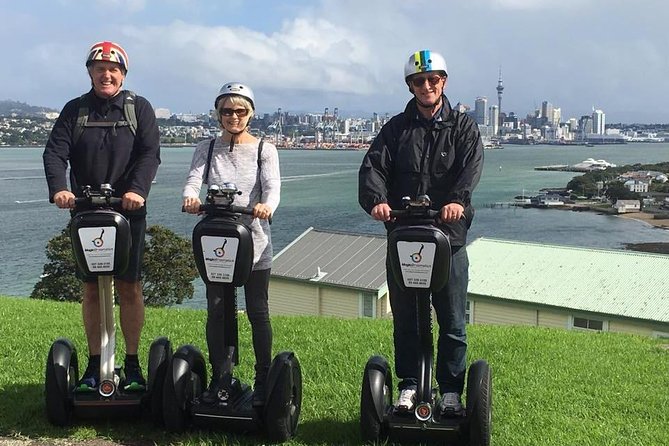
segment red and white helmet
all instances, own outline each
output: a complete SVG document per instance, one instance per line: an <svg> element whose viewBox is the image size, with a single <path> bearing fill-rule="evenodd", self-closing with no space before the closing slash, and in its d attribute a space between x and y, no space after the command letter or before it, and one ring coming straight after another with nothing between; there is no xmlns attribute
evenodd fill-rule
<svg viewBox="0 0 669 446"><path fill-rule="evenodd" d="M118 63L127 72L129 66L129 62L127 54L123 48L116 43L108 41L102 41L94 44L88 52L86 60L86 66L88 66L95 61L105 61Z"/></svg>

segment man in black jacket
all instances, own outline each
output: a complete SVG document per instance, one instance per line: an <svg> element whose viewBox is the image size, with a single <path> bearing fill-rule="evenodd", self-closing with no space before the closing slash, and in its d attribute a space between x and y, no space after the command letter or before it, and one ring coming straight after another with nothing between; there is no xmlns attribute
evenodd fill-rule
<svg viewBox="0 0 669 446"><path fill-rule="evenodd" d="M462 413L461 396L464 386L466 347L467 349L465 314L469 265L465 247L466 235L474 215L471 203L472 192L478 183L483 166L483 148L477 124L469 117L452 109L444 92L449 74L444 58L436 52L422 50L411 55L405 66L405 81L414 97L408 103L403 113L397 115L384 125L365 156L359 171L359 203L374 219L385 222L388 230L392 229L390 209L402 209L402 197L430 196L433 209L440 211L440 228L449 236L453 251L449 283L442 290L433 294L432 301L439 327L437 351L436 378L441 395L438 407L444 416L457 416ZM401 290L388 271L387 275L394 328L395 366L400 394L395 406L398 411L412 411L415 405L419 372L418 367L419 340L417 332L415 303Z"/></svg>
<svg viewBox="0 0 669 446"><path fill-rule="evenodd" d="M121 88L128 69L127 53L116 43L106 41L94 44L88 52L86 64L92 87L88 93L67 103L61 112L52 130L43 155L43 160L49 191L49 199L60 208L74 209L75 197L81 195L83 187L88 185L95 189L105 183L111 184L115 196L122 198L122 212L130 221L132 242L131 255L128 270L122 275L114 278L120 301L121 326L125 340L126 354L124 365L126 380L122 385L127 389L142 388L145 384L137 355L141 332L144 322L144 304L140 282L146 224L146 200L160 161L159 133L152 105L145 99ZM95 277L84 277L78 272L84 283L82 311L89 352L88 367L77 385L83 389L97 388L100 366L100 321L98 288ZM69 163L70 169L70 190L67 185L66 172Z"/></svg>

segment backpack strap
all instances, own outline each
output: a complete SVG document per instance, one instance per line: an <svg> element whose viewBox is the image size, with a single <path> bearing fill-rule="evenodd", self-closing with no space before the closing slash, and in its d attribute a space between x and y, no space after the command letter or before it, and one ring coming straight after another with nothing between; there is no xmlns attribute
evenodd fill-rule
<svg viewBox="0 0 669 446"><path fill-rule="evenodd" d="M136 94L132 91L126 89L123 106L124 116L134 137L136 135L138 126L138 122L136 113L135 100Z"/></svg>
<svg viewBox="0 0 669 446"><path fill-rule="evenodd" d="M208 185L209 173L213 151L216 139L217 138L213 138L210 142L209 148L208 150L207 159L205 167L205 171L203 179L203 183Z"/></svg>
<svg viewBox="0 0 669 446"><path fill-rule="evenodd" d="M79 101L78 117L73 130L73 145L76 145L82 134L88 120L89 109L88 104L87 94L80 96Z"/></svg>
<svg viewBox="0 0 669 446"><path fill-rule="evenodd" d="M213 150L215 143L216 138L213 138L210 143L207 156L207 160L205 166L205 170L203 178L203 184L208 184L209 174L212 159L213 155ZM262 162L261 158L263 149L264 139L261 139L258 148L257 162L258 168L258 176L260 173L260 169Z"/></svg>

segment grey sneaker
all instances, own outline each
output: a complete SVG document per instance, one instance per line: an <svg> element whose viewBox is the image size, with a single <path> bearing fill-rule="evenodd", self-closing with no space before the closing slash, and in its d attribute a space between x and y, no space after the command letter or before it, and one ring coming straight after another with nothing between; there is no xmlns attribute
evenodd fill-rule
<svg viewBox="0 0 669 446"><path fill-rule="evenodd" d="M463 405L462 407L460 394L453 392L447 392L442 395L438 405L439 411L443 416L448 417L456 417L461 416L464 412Z"/></svg>
<svg viewBox="0 0 669 446"><path fill-rule="evenodd" d="M408 412L413 410L415 405L416 399L416 395L417 391L413 388L406 388L401 390L398 398L395 404L395 410L402 412Z"/></svg>

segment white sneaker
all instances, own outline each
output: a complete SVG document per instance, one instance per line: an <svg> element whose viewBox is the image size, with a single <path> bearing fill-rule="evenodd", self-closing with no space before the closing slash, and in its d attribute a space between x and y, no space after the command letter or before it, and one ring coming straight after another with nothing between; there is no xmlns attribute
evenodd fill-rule
<svg viewBox="0 0 669 446"><path fill-rule="evenodd" d="M404 388L400 393L395 405L396 410L404 412L413 411L415 404L417 391L413 388Z"/></svg>

